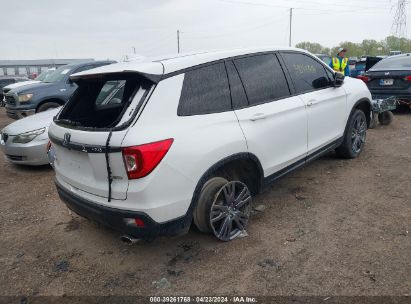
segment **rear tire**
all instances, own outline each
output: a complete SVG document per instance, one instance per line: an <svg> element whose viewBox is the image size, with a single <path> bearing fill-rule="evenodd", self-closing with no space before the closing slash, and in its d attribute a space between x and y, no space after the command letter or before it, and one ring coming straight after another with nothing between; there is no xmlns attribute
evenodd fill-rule
<svg viewBox="0 0 411 304"><path fill-rule="evenodd" d="M378 121L379 121L381 125L389 125L393 120L394 116L392 112L391 111L385 111L387 112L383 112L379 114L378 115Z"/></svg>
<svg viewBox="0 0 411 304"><path fill-rule="evenodd" d="M47 102L43 104L38 107L37 112L38 113L46 111L51 109L56 108L60 106L61 105L55 102Z"/></svg>
<svg viewBox="0 0 411 304"><path fill-rule="evenodd" d="M198 229L203 232L212 232L216 238L222 241L231 241L243 233L247 227L252 207L251 203L252 201L250 192L247 186L243 183L239 181L229 181L220 177L213 177L205 183L200 194L197 206L194 213L194 221Z"/></svg>
<svg viewBox="0 0 411 304"><path fill-rule="evenodd" d="M201 232L208 233L212 232L211 226L209 222L209 213L212 204L214 200L215 196L224 185L228 183L228 181L221 177L213 177L208 180L203 186L199 196L197 205L194 212L194 222L196 226Z"/></svg>
<svg viewBox="0 0 411 304"><path fill-rule="evenodd" d="M342 144L336 149L336 152L339 157L350 159L355 158L360 154L363 148L366 138L367 122L366 117L363 111L357 109L351 116L347 124L346 130Z"/></svg>

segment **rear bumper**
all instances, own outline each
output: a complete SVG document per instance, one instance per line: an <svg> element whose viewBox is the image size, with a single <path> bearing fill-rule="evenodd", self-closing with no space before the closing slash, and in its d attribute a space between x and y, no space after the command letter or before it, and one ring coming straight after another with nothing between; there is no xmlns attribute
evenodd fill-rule
<svg viewBox="0 0 411 304"><path fill-rule="evenodd" d="M116 208L112 208L100 205L85 199L73 193L61 186L57 180L55 180L58 193L61 199L67 206L70 209L79 215L86 218L97 222L103 225L125 234L133 236L137 238L148 239L159 236L170 236L177 235L188 230L190 223L189 219L185 216L163 223L157 223L145 213L120 209ZM136 217L144 222L144 227L138 227L127 224L125 219L135 219Z"/></svg>
<svg viewBox="0 0 411 304"><path fill-rule="evenodd" d="M411 100L411 92L395 91L383 90L385 91L380 90L376 90L370 89L373 99L385 99L393 96L399 99L410 100Z"/></svg>

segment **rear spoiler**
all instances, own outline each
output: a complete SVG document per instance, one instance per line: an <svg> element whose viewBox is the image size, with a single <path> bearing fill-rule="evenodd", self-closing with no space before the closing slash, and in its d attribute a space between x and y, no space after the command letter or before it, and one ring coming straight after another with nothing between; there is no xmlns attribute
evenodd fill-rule
<svg viewBox="0 0 411 304"><path fill-rule="evenodd" d="M121 74L126 74L130 76L135 75L137 75L146 79L155 84L158 84L162 78L163 75L145 73L131 70L125 70L123 71L109 72L96 74L74 75L70 76L70 81L71 79L74 83L75 82L82 79L89 79L98 78L104 76L113 76Z"/></svg>

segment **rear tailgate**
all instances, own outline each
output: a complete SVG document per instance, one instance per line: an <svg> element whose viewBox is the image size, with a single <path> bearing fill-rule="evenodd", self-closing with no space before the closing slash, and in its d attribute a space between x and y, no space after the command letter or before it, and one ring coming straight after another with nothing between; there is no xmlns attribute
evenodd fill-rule
<svg viewBox="0 0 411 304"><path fill-rule="evenodd" d="M366 74L369 77L368 86L370 90L384 90L384 91L388 90L399 91L408 90L411 85L411 81L405 78L411 75L411 71L370 71Z"/></svg>
<svg viewBox="0 0 411 304"><path fill-rule="evenodd" d="M109 192L109 185L108 172L106 158L106 145L109 134L109 131L99 132L93 132L64 128L59 126L53 122L49 130L49 136L54 145L56 156L55 167L56 175L70 185L85 192L99 196L108 198ZM111 191L111 199L125 200L127 196L128 178L124 165L120 145L128 129L124 130L112 132L108 153L108 161L112 176Z"/></svg>

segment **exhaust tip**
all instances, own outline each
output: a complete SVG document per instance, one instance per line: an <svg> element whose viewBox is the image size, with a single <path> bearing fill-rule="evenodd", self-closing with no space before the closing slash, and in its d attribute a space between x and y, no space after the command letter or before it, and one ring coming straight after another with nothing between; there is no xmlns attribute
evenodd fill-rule
<svg viewBox="0 0 411 304"><path fill-rule="evenodd" d="M124 235L120 237L120 240L124 243L128 244L132 244L136 243L141 239L135 238L132 236L128 235Z"/></svg>

